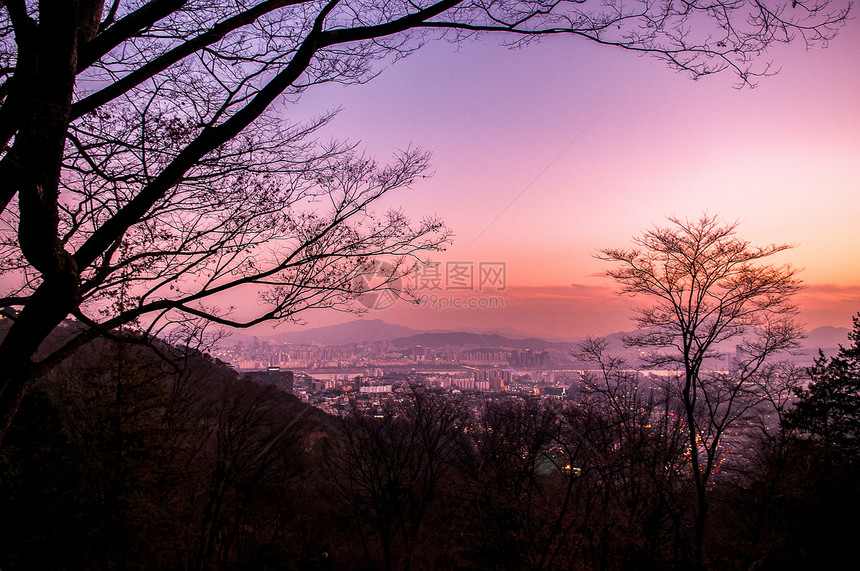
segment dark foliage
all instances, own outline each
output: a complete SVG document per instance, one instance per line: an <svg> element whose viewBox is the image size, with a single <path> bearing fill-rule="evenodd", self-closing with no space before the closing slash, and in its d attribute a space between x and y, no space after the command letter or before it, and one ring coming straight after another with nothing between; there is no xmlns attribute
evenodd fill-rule
<svg viewBox="0 0 860 571"><path fill-rule="evenodd" d="M836 454L841 454L853 462L857 460L860 452L860 314L854 318L854 328L849 334L851 344L847 348L841 345L837 356L827 359L821 352L809 371L810 383L807 389L799 392L795 410L789 416L789 423L802 433L808 435Z"/></svg>
<svg viewBox="0 0 860 571"><path fill-rule="evenodd" d="M97 342L38 383L38 389L26 397L22 415L0 452L0 564L3 569L171 569L223 569L237 563L270 560L275 552L288 550L291 563L322 551L299 531L313 515L309 494L299 494L311 469L306 462L315 438L328 430L321 414L273 387L238 378L235 372L203 356L191 356L177 372L147 348L134 345Z"/></svg>
<svg viewBox="0 0 860 571"><path fill-rule="evenodd" d="M688 476L690 457L682 403L665 382L630 371L620 360L606 356L598 339L582 350L600 369L585 377L572 398L553 401L518 395L463 399L419 387L395 395L379 408L358 400L343 418L331 418L276 388L238 377L234 371L203 355L188 355L180 366L169 365L144 346L97 341L34 386L0 451L0 565L1 569L366 570L688 569L700 564L695 555L695 489ZM790 402L775 397L762 403L757 424L747 418L722 466L711 482L712 519L704 564L712 569L836 568L851 557L852 540L860 530L852 518L860 506L857 464L840 440L827 440L801 423L804 406L789 414ZM773 366L770 388L795 383L797 371ZM852 353L846 348L835 361L841 372ZM820 375L803 398L815 398L814 386L832 377Z"/></svg>

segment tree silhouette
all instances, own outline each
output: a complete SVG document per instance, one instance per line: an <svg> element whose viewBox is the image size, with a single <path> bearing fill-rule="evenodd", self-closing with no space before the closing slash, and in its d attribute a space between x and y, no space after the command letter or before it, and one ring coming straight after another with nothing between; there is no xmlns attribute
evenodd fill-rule
<svg viewBox="0 0 860 571"><path fill-rule="evenodd" d="M440 494L441 483L449 471L452 458L459 447L468 415L463 403L458 399L430 392L415 386L401 403L389 402L378 411L362 408L354 402L340 424L341 436L330 444L325 458L334 493L331 498L353 524L358 536L360 548L347 547L353 560L364 560L368 568L387 569L434 568L432 560L421 561L421 546L433 543L425 538L443 522L429 523ZM428 555L435 555L431 548Z"/></svg>
<svg viewBox="0 0 860 571"><path fill-rule="evenodd" d="M687 427L691 474L697 494L693 560L702 566L709 485L723 455L726 434L729 429L746 423L766 397L761 380L767 370L768 358L797 346L803 333L794 318L797 311L792 299L801 287L791 266L767 264L764 260L791 247L785 243L757 247L735 236L737 224L726 224L711 216L703 215L695 221L668 218L672 225L667 228L655 227L634 240L635 248L600 250L600 258L618 265L606 273L620 285L623 293L646 296L656 303L639 309L636 320L641 332L628 337L627 344L652 351L645 358L649 366L678 370L678 382L673 391L681 404ZM718 343L736 342L735 356L728 367L718 351Z"/></svg>
<svg viewBox="0 0 860 571"><path fill-rule="evenodd" d="M813 366L808 370L810 382L806 390L799 390L795 408L789 415L789 425L818 440L825 446L848 458L856 459L860 448L860 315L853 317L853 330L848 334L851 344L847 347L840 345L838 355L827 359L821 351Z"/></svg>
<svg viewBox="0 0 860 571"><path fill-rule="evenodd" d="M166 364L151 348L98 339L43 377L25 399L20 418L13 425L0 454L0 519L3 568L162 568L207 569L231 567L280 545L284 561L302 556L300 545L293 536L315 517L312 431L327 430L322 414L275 387L239 378L230 368L201 355L191 356L179 372Z"/></svg>
<svg viewBox="0 0 860 571"><path fill-rule="evenodd" d="M612 449L614 475L605 479L613 484L613 494L626 511L625 522L635 529L630 532L637 541L630 542L635 548L628 554L643 565L667 565L671 557L673 567L678 565L678 557L685 547L679 539L691 489L689 479L683 476L689 469L688 462L685 416L668 380L655 378L645 379L642 373L623 360L608 353L606 340L601 338L587 338L573 355L578 359L598 366L598 370L585 372L582 379L580 402L591 411L596 410L601 416L611 444L603 448ZM623 551L616 547L613 551L617 557Z"/></svg>
<svg viewBox="0 0 860 571"><path fill-rule="evenodd" d="M346 143L316 143L314 133L331 115L305 123L290 123L281 111L317 83L362 83L377 74L379 60L394 61L434 38L459 40L490 32L503 32L514 45L552 34L567 34L666 60L672 66L698 76L729 68L743 85L770 71L753 60L770 45L797 37L809 44L828 41L845 18L848 10L821 0L764 3L744 0L677 3L669 0L622 2L471 1L255 0L250 2L198 0L82 0L50 6L26 0L7 0L0 5L0 196L3 291L0 305L16 318L0 346L0 437L8 427L30 382L91 339L142 319L151 334L166 323L206 320L237 326L294 318L303 308L336 305L355 295L354 285L371 257L388 253L400 257L443 244L447 234L436 219L411 224L400 211L374 215L370 209L380 196L411 183L425 171L428 155L417 149L405 149L386 167L359 155ZM259 313L242 318L220 309L226 292L260 290ZM38 347L70 316L81 325L60 348L37 356Z"/></svg>
<svg viewBox="0 0 860 571"><path fill-rule="evenodd" d="M745 567L775 568L784 566L830 568L852 556L852 539L859 533L855 517L860 501L858 490L858 462L860 422L860 319L855 316L849 346L840 346L838 354L828 359L821 351L811 368L792 372L795 397L787 399L779 430L775 427L752 443L753 460L744 466L736 488L728 491L740 505L738 523L730 526L740 530L741 541L732 542L735 547L749 541L749 547L744 546L739 551L748 557ZM808 388L803 389L803 381L809 381Z"/></svg>

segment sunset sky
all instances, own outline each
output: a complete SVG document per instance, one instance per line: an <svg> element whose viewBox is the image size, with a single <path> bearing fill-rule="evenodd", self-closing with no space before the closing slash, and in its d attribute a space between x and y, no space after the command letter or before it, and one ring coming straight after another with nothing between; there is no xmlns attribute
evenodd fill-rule
<svg viewBox="0 0 860 571"><path fill-rule="evenodd" d="M848 326L860 303L860 21L851 20L827 49L805 50L802 45L778 46L765 57L781 70L777 76L762 79L756 89L734 89L735 78L726 73L694 81L657 61L571 38L556 38L518 50L509 50L488 39L458 46L433 42L362 86L327 86L310 90L293 113L309 115L343 107L325 135L361 142L361 147L383 160L410 144L431 150L434 176L387 198L384 206L401 207L416 220L427 214L439 214L457 235L447 252L431 256L441 262L492 263L505 263L505 291L475 295L504 297L504 309L416 309L403 304L365 315L422 329L511 328L548 337L569 337L631 329L630 309L638 300L618 296L613 283L602 275L607 266L593 257L598 248L628 246L632 236L672 215L694 218L705 212L741 222L739 235L757 244L788 241L798 246L774 260L804 268L800 276L808 287L800 298L802 320L810 328L826 325ZM327 325L355 318L335 311L306 314L308 326ZM269 327L256 330L258 334L272 333Z"/></svg>

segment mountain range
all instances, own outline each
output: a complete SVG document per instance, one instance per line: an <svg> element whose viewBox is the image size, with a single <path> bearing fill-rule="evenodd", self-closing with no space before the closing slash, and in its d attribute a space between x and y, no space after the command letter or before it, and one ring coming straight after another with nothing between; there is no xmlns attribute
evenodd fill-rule
<svg viewBox="0 0 860 571"><path fill-rule="evenodd" d="M444 331L440 330L423 331L400 325L388 323L380 319L357 319L352 321L330 326L278 333L257 338L276 343L328 345L332 346L380 341L390 341L395 347L426 346L443 346L447 345L542 350L552 349L566 351L575 347L583 339L573 338L558 340L549 340L528 335L513 329ZM839 344L848 344L848 328L825 326L810 330L802 343L802 353L815 354L820 347L828 354L834 353ZM248 345L254 338L237 332L225 339L223 344L230 345L241 342ZM618 332L606 336L610 349L622 346L621 339L628 333Z"/></svg>

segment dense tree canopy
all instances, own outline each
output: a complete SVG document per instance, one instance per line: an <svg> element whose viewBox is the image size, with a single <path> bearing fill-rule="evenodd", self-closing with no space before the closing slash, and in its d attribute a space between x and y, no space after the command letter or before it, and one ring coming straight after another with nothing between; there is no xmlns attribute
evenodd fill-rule
<svg viewBox="0 0 860 571"><path fill-rule="evenodd" d="M828 359L822 351L809 371L810 382L806 390L801 390L796 405L789 418L791 425L802 432L819 440L826 446L854 461L860 452L860 315L854 317L854 328L849 334L851 344L847 347L841 345L837 355Z"/></svg>

